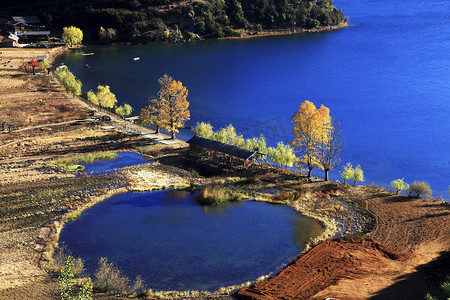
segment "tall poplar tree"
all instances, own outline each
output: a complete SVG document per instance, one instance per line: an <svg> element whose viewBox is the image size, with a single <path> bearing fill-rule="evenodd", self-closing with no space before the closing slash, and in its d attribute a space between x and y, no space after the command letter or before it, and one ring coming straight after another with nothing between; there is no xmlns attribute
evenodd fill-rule
<svg viewBox="0 0 450 300"><path fill-rule="evenodd" d="M318 145L318 157L319 167L325 172L325 176L324 180L328 182L328 172L336 168L340 161L340 154L343 149L343 143L342 132L340 128L340 125L333 117L330 126L324 124L324 135L322 136Z"/></svg>
<svg viewBox="0 0 450 300"><path fill-rule="evenodd" d="M319 143L327 139L328 131L330 127L330 122L329 109L322 105L318 110L311 101L307 100L301 103L297 112L296 111L291 119L293 126L293 131L294 139L291 143L300 155L297 159L297 166L306 166L308 170L308 177L310 177L312 169L319 165L319 153L318 149Z"/></svg>

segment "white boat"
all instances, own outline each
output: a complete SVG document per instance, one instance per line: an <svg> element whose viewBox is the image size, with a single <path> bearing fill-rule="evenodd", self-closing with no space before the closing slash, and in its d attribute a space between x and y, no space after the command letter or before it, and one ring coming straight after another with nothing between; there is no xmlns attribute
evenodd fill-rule
<svg viewBox="0 0 450 300"><path fill-rule="evenodd" d="M136 57L132 59L136 61L141 59L140 58L140 57Z"/></svg>
<svg viewBox="0 0 450 300"><path fill-rule="evenodd" d="M84 53L81 55L86 56L94 55L94 53Z"/></svg>

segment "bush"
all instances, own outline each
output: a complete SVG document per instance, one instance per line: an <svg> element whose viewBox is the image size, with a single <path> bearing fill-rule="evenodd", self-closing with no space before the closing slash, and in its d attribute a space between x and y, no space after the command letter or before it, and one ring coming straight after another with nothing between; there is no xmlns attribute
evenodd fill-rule
<svg viewBox="0 0 450 300"><path fill-rule="evenodd" d="M109 292L115 294L119 293L119 294L128 292L129 278L123 275L122 275L121 271L112 263L110 263L106 257L102 257L98 263L98 268L95 273L95 277L94 286L97 290L104 292Z"/></svg>
<svg viewBox="0 0 450 300"><path fill-rule="evenodd" d="M446 280L441 286L442 291L446 294L449 298L446 299L450 299L450 276L449 274L446 278ZM428 293L425 298L427 300L440 300L436 297L433 297L432 295Z"/></svg>
<svg viewBox="0 0 450 300"><path fill-rule="evenodd" d="M408 190L409 189L409 185L408 184L404 182L403 178L401 179L399 179L391 181L391 189L397 194L402 191L404 190Z"/></svg>
<svg viewBox="0 0 450 300"><path fill-rule="evenodd" d="M196 198L197 202L203 205L218 205L223 204L228 202L232 202L240 200L243 195L227 187L216 184L211 185L207 185L203 187Z"/></svg>
<svg viewBox="0 0 450 300"><path fill-rule="evenodd" d="M124 276L120 270L112 263L110 263L106 257L102 257L98 263L98 267L95 273L95 277L94 286L96 290L103 292L108 292L112 294L119 294L128 295L134 293L137 295L143 294L145 288L143 279L139 276L137 276L132 286L130 286L130 281L128 277Z"/></svg>
<svg viewBox="0 0 450 300"><path fill-rule="evenodd" d="M61 300L86 300L93 299L93 290L91 280L89 277L87 280L82 286L76 295L74 289L74 280L76 268L75 267L75 260L72 256L68 256L65 261L64 267L62 268L61 273L59 277L60 293Z"/></svg>
<svg viewBox="0 0 450 300"><path fill-rule="evenodd" d="M418 197L421 195L431 195L432 193L431 189L428 183L424 182L415 181L410 185L408 189L408 193L410 196L414 196Z"/></svg>

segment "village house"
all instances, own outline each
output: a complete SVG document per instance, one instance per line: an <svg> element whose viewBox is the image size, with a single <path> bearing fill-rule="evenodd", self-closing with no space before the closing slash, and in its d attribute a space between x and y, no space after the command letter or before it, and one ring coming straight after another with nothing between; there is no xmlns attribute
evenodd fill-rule
<svg viewBox="0 0 450 300"><path fill-rule="evenodd" d="M6 31L15 35L18 37L21 43L26 43L41 40L48 40L50 33L41 23L38 17L34 16L13 16L11 21L10 20L5 23Z"/></svg>

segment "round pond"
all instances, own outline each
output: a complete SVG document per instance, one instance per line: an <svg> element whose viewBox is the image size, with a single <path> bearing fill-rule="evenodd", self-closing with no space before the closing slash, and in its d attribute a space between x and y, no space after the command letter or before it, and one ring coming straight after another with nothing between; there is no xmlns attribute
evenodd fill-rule
<svg viewBox="0 0 450 300"><path fill-rule="evenodd" d="M80 219L66 225L60 236L60 242L64 243L74 256L83 258L88 272L92 275L101 257L107 257L109 261L114 262L130 280L141 274L147 287L157 290L214 290L220 287L238 284L278 270L298 255L308 240L321 234L322 228L319 223L298 213L289 207L248 201L213 207L196 205L194 195L186 192L169 190L146 193L126 193L115 196L83 213Z"/></svg>

